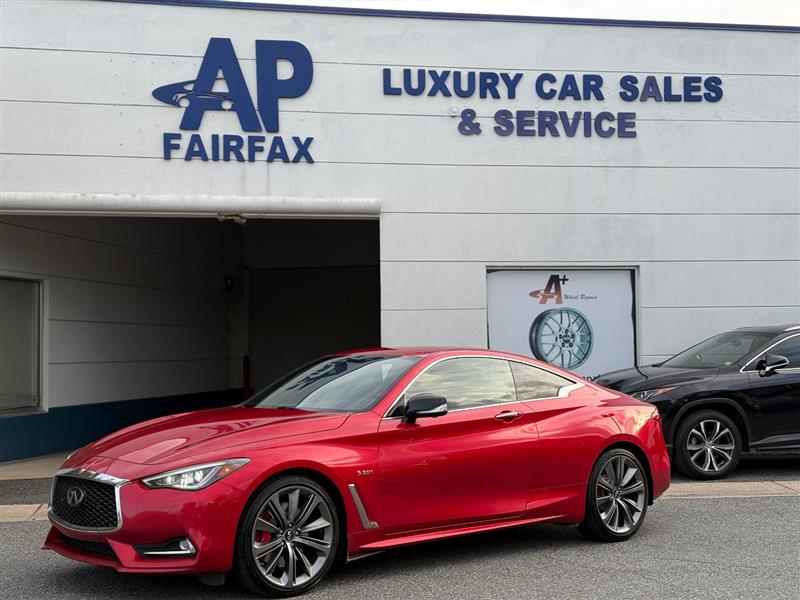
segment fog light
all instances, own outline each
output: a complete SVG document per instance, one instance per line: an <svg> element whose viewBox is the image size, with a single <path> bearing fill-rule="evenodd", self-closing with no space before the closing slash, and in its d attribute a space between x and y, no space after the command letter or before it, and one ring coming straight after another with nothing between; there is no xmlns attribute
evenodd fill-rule
<svg viewBox="0 0 800 600"><path fill-rule="evenodd" d="M144 556L159 556L163 557L182 556L194 556L196 553L196 549L192 542L187 538L176 538L160 544L147 544L134 546L135 550L140 554Z"/></svg>

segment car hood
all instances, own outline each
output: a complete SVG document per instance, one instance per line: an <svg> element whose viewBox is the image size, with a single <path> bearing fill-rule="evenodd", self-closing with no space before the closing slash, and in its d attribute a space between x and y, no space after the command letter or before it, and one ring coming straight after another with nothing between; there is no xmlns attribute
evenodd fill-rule
<svg viewBox="0 0 800 600"><path fill-rule="evenodd" d="M716 377L719 369L695 369L664 367L653 365L615 371L601 375L594 379L593 383L625 393L630 393L650 389L708 381Z"/></svg>
<svg viewBox="0 0 800 600"><path fill-rule="evenodd" d="M94 456L140 464L155 464L178 461L252 442L267 442L285 437L331 430L340 427L347 418L348 414L316 412L291 409L267 409L236 406L178 414L147 421L116 432L84 448L73 456L64 466L69 467L80 466Z"/></svg>

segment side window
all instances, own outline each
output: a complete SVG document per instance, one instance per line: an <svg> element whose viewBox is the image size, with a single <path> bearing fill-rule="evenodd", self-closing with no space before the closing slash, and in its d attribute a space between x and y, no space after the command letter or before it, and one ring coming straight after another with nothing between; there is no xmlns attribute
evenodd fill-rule
<svg viewBox="0 0 800 600"><path fill-rule="evenodd" d="M785 357L790 361L786 368L800 368L800 336L796 336L782 342L769 351L770 354L777 354Z"/></svg>
<svg viewBox="0 0 800 600"><path fill-rule="evenodd" d="M406 399L422 393L434 394L444 396L447 400L449 410L456 410L484 406L506 402L513 402L517 400L509 362L501 359L477 358L457 358L445 360L432 366L419 377L404 394Z"/></svg>
<svg viewBox="0 0 800 600"><path fill-rule="evenodd" d="M511 362L511 366L518 396L521 401L532 400L543 398L557 397L560 388L571 385L575 382L540 368L515 362Z"/></svg>

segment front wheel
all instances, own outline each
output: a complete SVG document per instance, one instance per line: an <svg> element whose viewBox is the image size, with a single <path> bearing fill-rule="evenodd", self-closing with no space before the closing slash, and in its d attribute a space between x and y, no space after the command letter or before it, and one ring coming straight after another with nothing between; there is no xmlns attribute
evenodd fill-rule
<svg viewBox="0 0 800 600"><path fill-rule="evenodd" d="M624 541L633 536L641 526L647 511L649 491L646 473L639 459L632 453L625 449L615 448L604 453L598 460L593 469L587 489L585 520L577 527L585 537L606 542Z"/></svg>
<svg viewBox="0 0 800 600"><path fill-rule="evenodd" d="M738 428L730 418L720 412L712 410L702 410L688 416L679 426L675 439L675 462L680 471L693 479L718 479L726 476L735 469L739 461L742 444L741 435Z"/></svg>
<svg viewBox="0 0 800 600"><path fill-rule="evenodd" d="M287 597L304 593L318 583L328 571L335 560L339 536L339 521L335 505L327 491L311 479L297 476L283 476L266 485L253 499L240 524L236 545L235 570L241 583L252 592L274 597Z"/></svg>

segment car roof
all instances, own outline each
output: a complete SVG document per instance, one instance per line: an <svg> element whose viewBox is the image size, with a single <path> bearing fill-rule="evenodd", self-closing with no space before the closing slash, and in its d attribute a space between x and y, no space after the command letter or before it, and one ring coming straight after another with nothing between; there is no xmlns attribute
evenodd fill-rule
<svg viewBox="0 0 800 600"><path fill-rule="evenodd" d="M463 356L491 357L525 363L544 369L574 382L580 381L585 384L587 382L581 376L551 364L518 354L502 351L483 348L467 347L399 347L395 348L369 348L357 349L335 353L329 356L375 355L382 356L417 356L421 359L427 359L433 357L433 359Z"/></svg>
<svg viewBox="0 0 800 600"><path fill-rule="evenodd" d="M738 328L734 331L745 332L753 332L773 334L776 335L792 331L800 331L800 324L795 323L791 324L775 325L754 326Z"/></svg>
<svg viewBox="0 0 800 600"><path fill-rule="evenodd" d="M446 354L462 352L473 353L483 353L491 355L499 354L494 351L483 348L449 347L423 347L370 348L355 349L334 353L339 356L360 354L372 354L388 356L427 356L437 354Z"/></svg>

